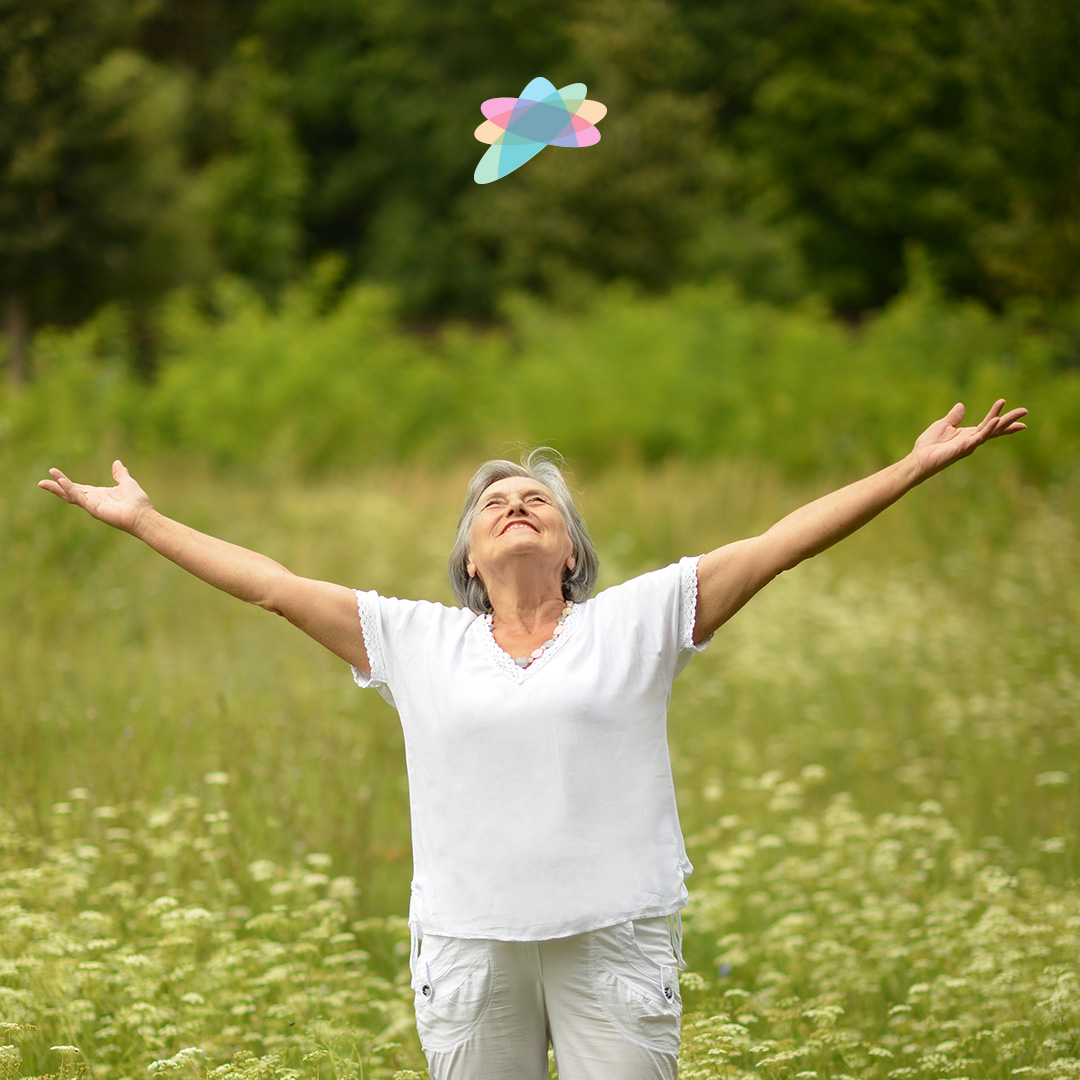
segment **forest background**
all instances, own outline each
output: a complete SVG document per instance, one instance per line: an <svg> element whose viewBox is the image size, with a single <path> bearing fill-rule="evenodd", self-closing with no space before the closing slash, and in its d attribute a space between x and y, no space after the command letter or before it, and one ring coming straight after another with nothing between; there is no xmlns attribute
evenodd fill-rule
<svg viewBox="0 0 1080 1080"><path fill-rule="evenodd" d="M593 4L332 0L315 8L297 0L46 0L30 5L4 0L0 25L0 298L6 378L0 439L25 449L39 436L56 452L74 428L95 446L106 429L128 444L210 451L220 460L254 460L267 449L304 467L470 450L504 436L555 442L577 460L737 452L818 467L850 463L841 443L888 456L934 402L971 392L989 362L1002 393L1057 406L1043 415L1054 436L1021 452L1047 476L1077 420L1074 383L1080 349L1080 92L1072 75L1080 48L1080 16L1068 1L944 0L717 3L606 0ZM610 109L601 143L588 151L548 150L508 182L481 188L470 180L481 146L471 136L484 98L512 93L541 71L557 83L583 80ZM863 414L862 430L823 433L854 409ZM786 446L763 416L785 420ZM78 425L62 405L74 393Z"/></svg>
<svg viewBox="0 0 1080 1080"><path fill-rule="evenodd" d="M240 1079L422 1076L407 974L408 825L400 735L382 704L355 693L336 661L44 496L34 484L51 464L93 482L121 455L166 513L272 554L297 571L404 595L449 599L442 562L470 466L522 444L553 444L569 457L603 558L602 585L765 527L794 505L896 457L957 399L981 414L998 395L1031 408L1030 427L922 488L859 536L775 584L679 679L671 711L672 761L695 872L688 913L684 1077L1080 1078L1080 759L1080 527L1080 8L1071 0L722 0L601 0L583 5L532 0L0 0L0 614L0 1078L91 1073L100 1080L172 1072ZM481 101L517 93L535 75L586 85L609 110L594 148L550 149L495 185L473 184Z"/></svg>

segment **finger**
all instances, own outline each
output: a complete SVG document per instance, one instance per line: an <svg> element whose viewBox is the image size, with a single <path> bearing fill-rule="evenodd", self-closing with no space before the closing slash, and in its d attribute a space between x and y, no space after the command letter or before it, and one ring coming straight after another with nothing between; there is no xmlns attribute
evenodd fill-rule
<svg viewBox="0 0 1080 1080"><path fill-rule="evenodd" d="M122 480L130 477L130 473L120 460L118 459L112 463L112 475L114 479L118 483Z"/></svg>
<svg viewBox="0 0 1080 1080"><path fill-rule="evenodd" d="M992 432L999 414L1005 403L1005 399L998 399L990 409L984 419L977 427L977 431L981 432L989 427Z"/></svg>
<svg viewBox="0 0 1080 1080"><path fill-rule="evenodd" d="M1013 434L1027 429L1027 425L1019 420L1015 420L1003 425L995 434L998 435L1004 435Z"/></svg>
<svg viewBox="0 0 1080 1080"><path fill-rule="evenodd" d="M74 483L64 474L58 469L52 467L49 471L52 478L51 485L48 489L59 495L67 501L71 502L75 501L74 496ZM44 480L43 483L51 483Z"/></svg>
<svg viewBox="0 0 1080 1080"><path fill-rule="evenodd" d="M963 403L957 402L944 417L944 421L948 426L958 427L964 418L966 410Z"/></svg>
<svg viewBox="0 0 1080 1080"><path fill-rule="evenodd" d="M85 499L91 490L88 486L75 484L60 469L50 468L50 479L40 480L38 486L43 489L62 498L68 502L85 508L86 504Z"/></svg>
<svg viewBox="0 0 1080 1080"><path fill-rule="evenodd" d="M1002 416L996 417L995 426L991 434L995 437L1001 435L1014 433L1026 429L1026 425L1020 422L1021 418L1027 415L1028 409L1019 406Z"/></svg>

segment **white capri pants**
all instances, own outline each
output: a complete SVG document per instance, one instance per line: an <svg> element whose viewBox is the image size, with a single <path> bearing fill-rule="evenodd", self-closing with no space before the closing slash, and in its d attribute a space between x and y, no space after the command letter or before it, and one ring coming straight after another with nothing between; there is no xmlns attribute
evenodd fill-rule
<svg viewBox="0 0 1080 1080"><path fill-rule="evenodd" d="M533 942L474 940L425 936L413 965L417 1026L432 1080L548 1080L548 1041L553 1045L559 1080L673 1080L677 1076L682 1007L678 983L678 964L667 918L657 917L618 924L572 937Z"/></svg>

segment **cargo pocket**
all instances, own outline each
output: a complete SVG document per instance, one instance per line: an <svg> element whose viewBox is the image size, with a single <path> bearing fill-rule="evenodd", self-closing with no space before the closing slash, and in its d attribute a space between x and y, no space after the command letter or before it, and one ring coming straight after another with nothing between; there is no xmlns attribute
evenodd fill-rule
<svg viewBox="0 0 1080 1080"><path fill-rule="evenodd" d="M636 1043L666 1054L677 1054L680 1040L682 1006L678 983L678 971L668 935L666 919L660 918L637 921L627 922L597 931L591 936L592 970L595 992L606 1015L625 1036Z"/></svg>
<svg viewBox="0 0 1080 1080"><path fill-rule="evenodd" d="M453 1049L465 1041L478 1025L489 1002L492 988L492 949L490 941L434 937L424 937L415 965L412 980L418 1034L425 1052L445 1052Z"/></svg>

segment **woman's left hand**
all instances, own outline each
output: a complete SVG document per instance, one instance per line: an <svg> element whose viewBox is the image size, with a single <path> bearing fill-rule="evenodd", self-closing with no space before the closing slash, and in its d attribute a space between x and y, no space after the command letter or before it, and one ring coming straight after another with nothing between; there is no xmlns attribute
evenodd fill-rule
<svg viewBox="0 0 1080 1080"><path fill-rule="evenodd" d="M964 418L965 408L963 404L957 403L945 417L931 425L916 441L912 453L925 478L935 474L960 459L969 455L989 439L1022 431L1027 427L1021 420L1029 411L1021 406L1001 415L1005 400L999 398L979 425L968 427L958 426Z"/></svg>

